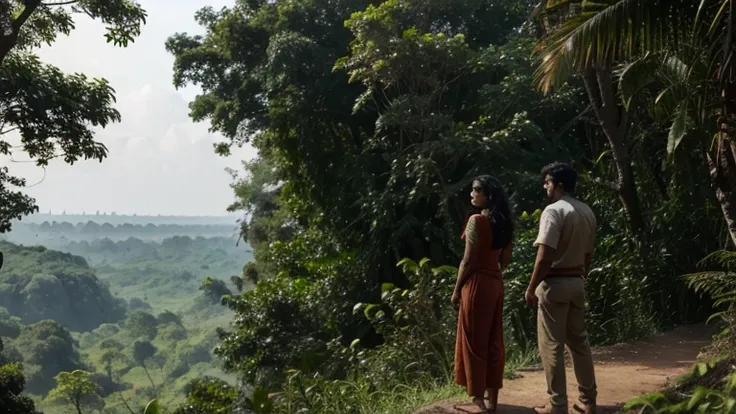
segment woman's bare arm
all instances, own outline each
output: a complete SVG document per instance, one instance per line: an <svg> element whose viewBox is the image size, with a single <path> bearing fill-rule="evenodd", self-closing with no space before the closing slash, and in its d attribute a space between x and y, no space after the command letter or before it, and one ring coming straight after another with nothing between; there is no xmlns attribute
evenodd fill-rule
<svg viewBox="0 0 736 414"><path fill-rule="evenodd" d="M470 275L468 271L468 266L475 254L477 238L476 217L474 216L469 219L465 232L465 247L464 256L460 264L458 271L458 276L456 284L455 291L458 295L464 285L467 281Z"/></svg>

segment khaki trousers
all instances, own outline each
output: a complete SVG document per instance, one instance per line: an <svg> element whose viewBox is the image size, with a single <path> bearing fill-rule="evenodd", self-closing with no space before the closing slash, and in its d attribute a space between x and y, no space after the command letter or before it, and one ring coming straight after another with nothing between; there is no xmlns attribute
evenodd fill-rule
<svg viewBox="0 0 736 414"><path fill-rule="evenodd" d="M593 361L584 321L585 299L585 285L582 277L550 277L543 281L537 288L535 293L539 301L537 318L539 351L546 376L550 401L553 406L564 407L564 412L567 412L567 394L566 375L564 363L564 344L569 348L580 395L580 401L585 404L595 404L597 392Z"/></svg>

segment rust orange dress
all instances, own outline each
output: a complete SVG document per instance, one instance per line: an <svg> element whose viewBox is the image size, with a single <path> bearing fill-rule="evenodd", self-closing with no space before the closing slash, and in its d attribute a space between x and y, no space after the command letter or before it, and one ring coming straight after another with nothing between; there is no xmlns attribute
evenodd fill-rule
<svg viewBox="0 0 736 414"><path fill-rule="evenodd" d="M458 318L454 365L455 383L466 388L469 396L483 398L486 388L502 389L505 361L505 351L502 324L503 298L503 282L500 262L505 259L507 264L510 257L511 248L510 244L503 249L492 249L493 236L489 217L474 214L469 220L463 235L466 242L466 249L470 248L471 252L466 252L466 271L471 272L461 291L460 306ZM472 244L467 244L467 238L475 239Z"/></svg>

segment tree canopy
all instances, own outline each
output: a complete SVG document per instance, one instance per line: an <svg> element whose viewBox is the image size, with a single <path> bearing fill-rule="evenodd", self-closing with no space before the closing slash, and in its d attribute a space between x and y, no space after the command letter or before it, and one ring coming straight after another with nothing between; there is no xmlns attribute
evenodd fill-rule
<svg viewBox="0 0 736 414"><path fill-rule="evenodd" d="M30 397L22 395L25 385L25 380L21 363L7 363L0 361L0 407L1 405L7 414L40 414L35 408L35 404ZM2 350L2 342L0 339L0 350Z"/></svg>
<svg viewBox="0 0 736 414"><path fill-rule="evenodd" d="M55 378L57 386L49 392L48 400L56 404L65 405L70 405L75 409L78 414L82 414L91 409L99 410L104 407L104 403L98 393L99 388L95 383L91 381L91 373L81 370L77 370L70 372L61 372Z"/></svg>
<svg viewBox="0 0 736 414"><path fill-rule="evenodd" d="M146 12L133 0L102 1L98 0L47 1L37 0L0 0L0 155L12 160L32 161L44 168L53 158L60 158L69 165L81 159L95 159L102 161L108 154L104 144L95 140L93 128L106 126L111 123L120 121L120 113L112 107L115 101L113 88L105 79L90 79L82 74L66 74L54 66L42 62L31 50L45 44L51 45L59 34L69 34L74 27L73 14L84 14L105 23L107 41L119 46L125 46L139 35L146 18ZM8 166L2 166L0 172L0 233L10 230L12 220L37 211L36 201L16 188L27 185L25 179L13 176Z"/></svg>
<svg viewBox="0 0 736 414"><path fill-rule="evenodd" d="M13 259L6 262L0 277L0 299L10 314L19 318L25 323L33 323L48 319L53 319L72 329L84 331L93 329L105 322L115 322L123 318L125 313L125 304L121 299L113 297L108 287L102 283L82 257L51 250L41 247L22 247L5 242L0 242L0 248Z"/></svg>

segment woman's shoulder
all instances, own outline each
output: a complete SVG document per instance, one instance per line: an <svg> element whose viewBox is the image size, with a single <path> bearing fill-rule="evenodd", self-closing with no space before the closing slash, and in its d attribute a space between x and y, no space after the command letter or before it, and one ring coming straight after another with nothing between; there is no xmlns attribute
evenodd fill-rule
<svg viewBox="0 0 736 414"><path fill-rule="evenodd" d="M485 214L481 213L477 213L470 216L469 220L476 221L485 221L489 220L489 216Z"/></svg>
<svg viewBox="0 0 736 414"><path fill-rule="evenodd" d="M484 229L487 224L490 218L482 214L474 214L469 217L468 222L468 226L474 229Z"/></svg>

